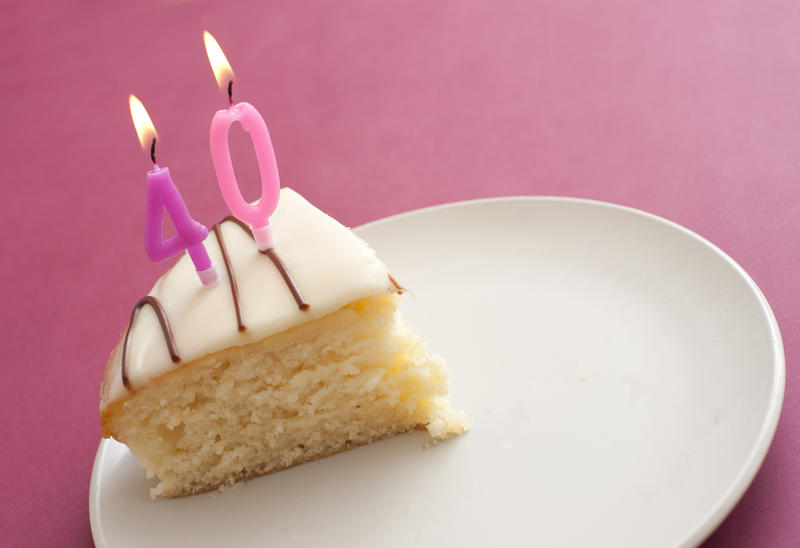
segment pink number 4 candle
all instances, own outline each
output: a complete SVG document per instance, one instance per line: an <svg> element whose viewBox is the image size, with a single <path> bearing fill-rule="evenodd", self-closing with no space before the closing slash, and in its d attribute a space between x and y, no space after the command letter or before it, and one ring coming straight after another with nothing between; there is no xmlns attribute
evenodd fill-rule
<svg viewBox="0 0 800 548"><path fill-rule="evenodd" d="M210 33L204 30L204 41L211 66L219 87L227 86L229 102L229 108L218 111L213 117L210 129L210 143L212 159L223 198L231 211L236 217L250 225L258 247L263 251L275 247L275 240L269 220L277 205L279 197L280 185L276 159L267 126L260 114L252 105L246 102L233 103L232 96L233 72L218 43ZM241 194L234 172L229 147L229 131L232 124L238 121L250 135L259 167L262 193L260 199L253 203L248 203Z"/></svg>
<svg viewBox="0 0 800 548"><path fill-rule="evenodd" d="M212 285L219 279L216 269L205 248L203 242L208 234L207 228L191 217L185 204L166 167L161 167L156 163L155 150L157 134L148 113L139 99L132 94L128 100L132 118L143 149L149 145L153 168L147 175L147 186L145 236L145 249L148 256L154 262L163 261L186 250L191 258L203 285ZM175 227L177 234L167 240L163 240L162 224L164 209L169 214Z"/></svg>

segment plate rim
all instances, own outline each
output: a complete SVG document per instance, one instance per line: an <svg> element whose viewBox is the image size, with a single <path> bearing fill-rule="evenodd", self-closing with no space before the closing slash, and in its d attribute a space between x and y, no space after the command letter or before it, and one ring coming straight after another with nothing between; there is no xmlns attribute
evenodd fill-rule
<svg viewBox="0 0 800 548"><path fill-rule="evenodd" d="M99 501L102 463L104 462L108 443L110 440L107 438L101 438L95 455L90 478L90 485L88 501L89 507L90 528L96 548L106 548L108 545L99 522Z"/></svg>
<svg viewBox="0 0 800 548"><path fill-rule="evenodd" d="M751 484L762 465L774 437L782 409L785 390L785 353L780 329L774 314L764 294L748 272L725 252L705 237L669 219L629 206L592 199L573 197L524 195L505 196L453 201L398 213L364 223L352 228L357 235L365 230L411 217L444 210L476 205L521 202L556 202L588 205L621 213L630 214L661 224L699 243L712 253L723 259L740 277L757 298L761 310L766 317L774 351L774 359L772 363L772 389L767 410L754 444L736 476L729 486L679 546L697 546L711 535L734 508ZM104 463L110 440L101 437L95 457L90 480L89 501L90 526L94 541L100 548L108 546L100 524L99 503L102 464Z"/></svg>

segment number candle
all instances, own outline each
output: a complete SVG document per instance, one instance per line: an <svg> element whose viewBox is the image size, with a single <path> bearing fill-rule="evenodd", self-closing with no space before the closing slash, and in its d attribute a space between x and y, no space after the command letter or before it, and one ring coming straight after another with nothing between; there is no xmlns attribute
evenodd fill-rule
<svg viewBox="0 0 800 548"><path fill-rule="evenodd" d="M277 205L280 188L279 176L273 148L267 126L260 114L252 105L246 102L233 103L232 94L234 74L220 46L211 34L204 30L204 41L208 57L218 85L221 89L227 87L229 108L217 111L213 118L210 129L210 143L212 159L223 198L231 211L236 217L250 225L255 239L260 250L264 251L275 246L275 240L269 220ZM262 193L260 199L252 203L248 203L241 194L234 172L229 147L229 131L232 124L237 120L250 135L260 171Z"/></svg>
<svg viewBox="0 0 800 548"><path fill-rule="evenodd" d="M130 95L129 106L136 131L143 149L149 146L153 169L147 172L147 185L145 235L145 249L148 256L154 262L163 261L186 250L192 260L202 284L207 286L215 283L218 279L217 271L206 250L203 243L208 234L207 228L192 218L177 188L171 178L168 168L159 166L156 161L155 150L157 139L157 132L144 106L136 96ZM162 222L164 209L166 209L175 227L177 235L163 241Z"/></svg>

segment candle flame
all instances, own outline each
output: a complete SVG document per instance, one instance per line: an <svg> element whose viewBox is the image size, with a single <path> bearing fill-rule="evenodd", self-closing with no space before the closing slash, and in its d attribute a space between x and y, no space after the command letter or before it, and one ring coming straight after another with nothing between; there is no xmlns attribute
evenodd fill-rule
<svg viewBox="0 0 800 548"><path fill-rule="evenodd" d="M203 35L204 42L208 58L217 83L220 89L225 89L234 78L234 73L225 55L216 39L205 29Z"/></svg>
<svg viewBox="0 0 800 548"><path fill-rule="evenodd" d="M142 149L147 150L151 147L153 139L157 139L158 135L149 115L146 110L143 104L136 96L131 94L129 97L129 106L134 126L138 136Z"/></svg>

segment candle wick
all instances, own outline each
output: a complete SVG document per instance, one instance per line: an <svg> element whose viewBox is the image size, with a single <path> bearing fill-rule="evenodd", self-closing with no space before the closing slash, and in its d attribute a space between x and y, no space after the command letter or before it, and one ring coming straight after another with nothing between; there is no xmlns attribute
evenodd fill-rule
<svg viewBox="0 0 800 548"><path fill-rule="evenodd" d="M155 136L152 140L152 142L150 150L150 156L153 163L155 167L159 167L158 166L155 153L156 143L157 138L156 140Z"/></svg>
<svg viewBox="0 0 800 548"><path fill-rule="evenodd" d="M232 107L233 103L232 94L233 80L230 80L228 84L227 91L228 93L229 103Z"/></svg>

